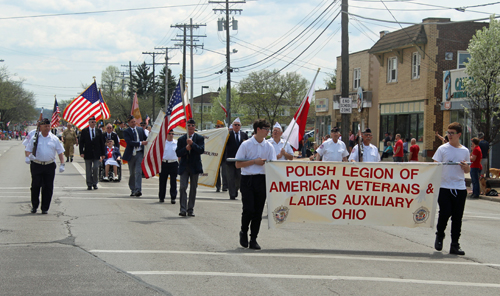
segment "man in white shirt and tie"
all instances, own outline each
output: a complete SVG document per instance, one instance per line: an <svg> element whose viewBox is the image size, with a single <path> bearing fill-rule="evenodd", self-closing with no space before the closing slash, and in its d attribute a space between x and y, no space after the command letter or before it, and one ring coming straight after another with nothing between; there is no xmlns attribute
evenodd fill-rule
<svg viewBox="0 0 500 296"><path fill-rule="evenodd" d="M241 123L239 118L236 118L232 124L233 130L229 132L229 135L225 151L226 159L230 158L234 158L242 142L248 139L248 135L245 133L240 131L241 127ZM240 169L235 167L235 162L226 162L226 169L228 185L230 199L233 200L237 198L239 189L240 189L241 171Z"/></svg>
<svg viewBox="0 0 500 296"><path fill-rule="evenodd" d="M170 193L171 203L174 204L176 203L177 188L177 183L176 179L178 172L178 158L176 153L177 145L177 140L174 139L174 131L170 130L168 134L165 143L160 174L159 187L159 201L163 203L166 195L167 179L170 178Z"/></svg>
<svg viewBox="0 0 500 296"><path fill-rule="evenodd" d="M96 190L98 189L97 185L98 181L98 171L100 164L104 158L105 154L105 150L104 139L101 130L96 127L96 121L95 117L89 117L89 126L83 129L81 133L79 147L81 157L85 159L87 189L92 191L92 187Z"/></svg>
<svg viewBox="0 0 500 296"><path fill-rule="evenodd" d="M293 160L293 150L291 146L290 146L288 142L285 147L285 140L281 139L281 137L283 133L281 125L277 122L276 122L273 128L272 134L272 138L271 138L267 140L273 147L275 151L277 158L277 160Z"/></svg>

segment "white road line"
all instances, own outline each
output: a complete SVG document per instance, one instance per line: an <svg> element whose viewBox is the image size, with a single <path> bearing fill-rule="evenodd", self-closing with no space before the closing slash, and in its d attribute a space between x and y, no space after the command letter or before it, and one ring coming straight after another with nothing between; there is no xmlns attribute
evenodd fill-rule
<svg viewBox="0 0 500 296"><path fill-rule="evenodd" d="M332 259L353 260L370 261L393 262L411 263L430 264L457 265L488 266L500 267L500 264L488 263L482 263L466 261L424 260L385 258L374 257L354 256L345 256L321 254L301 254L279 253L272 253L274 254L258 252L246 253L222 252L212 252L190 251L179 251L157 250L90 250L91 253L104 253L127 254L166 254L199 255L205 256L209 255L218 256L232 256L255 257L277 257L296 258L319 259Z"/></svg>
<svg viewBox="0 0 500 296"><path fill-rule="evenodd" d="M135 275L158 275L207 276L241 277L263 278L292 279L319 280L333 280L356 281L388 282L399 283L443 285L452 286L483 287L496 288L500 288L500 284L490 283L460 282L446 281L426 280L410 279L388 278L373 277L339 276L317 275L304 275L282 274L267 274L245 273L206 272L188 271L128 271L128 273Z"/></svg>
<svg viewBox="0 0 500 296"><path fill-rule="evenodd" d="M85 180L86 178L86 172L84 168L79 164L76 162L72 162L73 165L76 169L82 176Z"/></svg>

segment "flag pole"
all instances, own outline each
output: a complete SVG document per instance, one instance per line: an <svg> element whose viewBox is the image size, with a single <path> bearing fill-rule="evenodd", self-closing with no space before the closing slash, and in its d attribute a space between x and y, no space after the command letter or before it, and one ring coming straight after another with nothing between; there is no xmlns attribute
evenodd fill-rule
<svg viewBox="0 0 500 296"><path fill-rule="evenodd" d="M315 81L319 73L321 68L318 68L317 72L307 93L299 108L299 111L295 114L301 114L303 108L305 104L305 100L308 99L308 95L310 92L312 87L313 89L315 85ZM291 132L290 132L285 142L284 146L285 148L287 144L291 135ZM295 119L294 124L293 124L291 129L292 131L297 122ZM299 139L300 141L303 139Z"/></svg>

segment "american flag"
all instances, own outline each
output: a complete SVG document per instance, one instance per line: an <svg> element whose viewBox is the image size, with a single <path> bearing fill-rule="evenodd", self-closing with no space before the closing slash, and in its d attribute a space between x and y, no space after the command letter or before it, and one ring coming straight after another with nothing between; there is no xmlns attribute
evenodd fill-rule
<svg viewBox="0 0 500 296"><path fill-rule="evenodd" d="M88 126L88 119L93 116L95 117L97 121L110 118L110 113L106 103L104 102L101 93L98 91L95 80L84 92L70 103L65 109L63 113L63 119L73 124L80 130Z"/></svg>
<svg viewBox="0 0 500 296"><path fill-rule="evenodd" d="M55 100L52 117L51 120L50 128L53 129L53 128L57 128L59 125L60 117L59 119L60 110L57 101L56 97Z"/></svg>
<svg viewBox="0 0 500 296"><path fill-rule="evenodd" d="M180 79L167 107L167 113L161 125L160 130L143 160L142 167L143 172L146 178L151 178L160 172L165 143L168 132L178 126L182 123L186 124L186 117L184 112L184 108L181 95L181 82Z"/></svg>

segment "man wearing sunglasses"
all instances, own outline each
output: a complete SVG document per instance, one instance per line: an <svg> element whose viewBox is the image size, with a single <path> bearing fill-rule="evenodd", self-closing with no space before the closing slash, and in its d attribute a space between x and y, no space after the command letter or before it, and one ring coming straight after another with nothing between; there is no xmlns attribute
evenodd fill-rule
<svg viewBox="0 0 500 296"><path fill-rule="evenodd" d="M241 144L244 141L248 139L248 135L245 133L240 131L241 127L241 123L239 118L236 118L232 124L233 130L229 132L229 136L227 142L225 152L226 159L229 158L234 158ZM238 192L240 189L241 173L241 169L237 168L236 167L234 162L226 162L226 170L228 186L230 199L234 200L238 197Z"/></svg>
<svg viewBox="0 0 500 296"><path fill-rule="evenodd" d="M204 152L204 137L195 133L196 124L194 119L189 119L187 123L187 133L179 138L177 143L176 154L180 159L178 173L180 176L180 211L179 216L187 216L195 217L194 208L199 174L203 173L203 169L201 160L201 156ZM188 182L190 183L189 202L187 200L187 192Z"/></svg>
<svg viewBox="0 0 500 296"><path fill-rule="evenodd" d="M372 144L371 145L372 135L371 129L366 128L362 135L362 159L360 160L358 156L358 149L360 149L359 144L354 147L351 152L350 156L348 160L351 162L380 162L380 155L377 147Z"/></svg>

